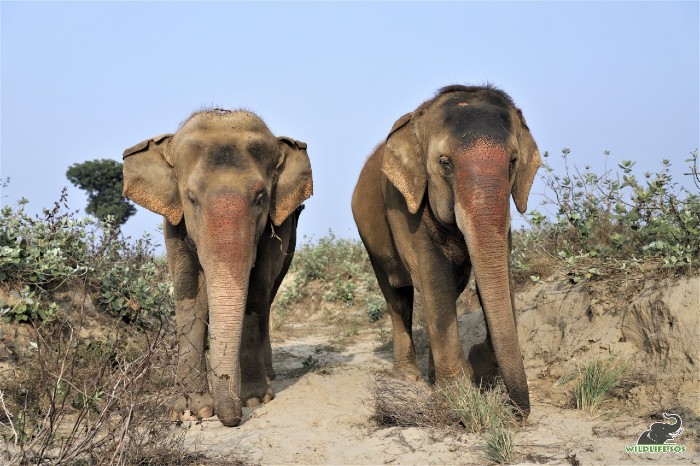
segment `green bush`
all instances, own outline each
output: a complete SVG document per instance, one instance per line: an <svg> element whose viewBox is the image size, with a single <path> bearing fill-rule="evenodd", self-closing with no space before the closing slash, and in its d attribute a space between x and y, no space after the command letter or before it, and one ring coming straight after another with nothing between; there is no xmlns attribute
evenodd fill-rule
<svg viewBox="0 0 700 466"><path fill-rule="evenodd" d="M279 297L277 303L283 307L293 302L300 302L304 296L303 289L310 283L314 281L322 282L325 291L322 298L329 302L339 302L349 306L353 305L360 292L369 294L377 293L378 287L365 249L361 241L336 237L330 230L328 235L315 242L308 240L297 249L290 268L290 275L294 277L292 282Z"/></svg>
<svg viewBox="0 0 700 466"><path fill-rule="evenodd" d="M66 189L52 209L44 209L41 217L33 218L25 212L26 198L19 201L16 209L6 205L0 213L0 280L21 291L18 302L11 306L0 302L0 316L5 320L21 321L50 319L57 306L52 300L52 293L66 286L84 285L103 310L129 321L141 321L148 313L173 309L170 291L170 281L164 261L153 257L155 247L147 235L133 243L122 237L111 218L102 223L89 218L77 219L74 213L68 211Z"/></svg>
<svg viewBox="0 0 700 466"><path fill-rule="evenodd" d="M637 262L647 259L659 259L667 267L697 267L700 254L700 198L697 193L690 192L673 180L670 171L671 163L667 159L662 161L660 170L654 173L643 173L643 180L633 172L635 162L623 161L618 164L619 171L606 169L602 174L596 173L588 165L581 168L569 164L570 151L565 148L562 152L565 167L563 173L556 173L546 162L539 173L545 185L544 207L554 207L554 217L550 218L535 209L528 214L529 228L515 231L511 260L515 272L530 273L532 280L538 280L538 266L547 263L561 263L571 268L578 268L573 281L603 275L594 265L581 268L580 264L595 261L615 262L617 268L624 269ZM695 166L699 155L696 150L687 161Z"/></svg>
<svg viewBox="0 0 700 466"><path fill-rule="evenodd" d="M384 315L386 311L386 303L382 296L376 295L370 295L366 300L366 306L367 316L370 322L375 322L381 319Z"/></svg>

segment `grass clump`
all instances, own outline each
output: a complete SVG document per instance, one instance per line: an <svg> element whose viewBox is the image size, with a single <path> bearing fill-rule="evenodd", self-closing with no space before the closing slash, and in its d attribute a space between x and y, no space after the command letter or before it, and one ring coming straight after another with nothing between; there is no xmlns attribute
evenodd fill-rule
<svg viewBox="0 0 700 466"><path fill-rule="evenodd" d="M588 363L581 369L579 369L579 374L573 389L572 397L576 408L592 414L598 410L600 406L609 396L613 390L621 384L626 374L628 373L627 366L621 362L613 358L604 360L596 359Z"/></svg>
<svg viewBox="0 0 700 466"><path fill-rule="evenodd" d="M486 440L486 449L489 459L500 464L511 462L514 457L514 434L512 430L500 427L494 427L489 430Z"/></svg>
<svg viewBox="0 0 700 466"><path fill-rule="evenodd" d="M490 387L486 387L480 384L477 386L472 383L469 377L463 376L441 391L452 413L458 418L460 423L470 432L486 432L486 452L489 459L499 464L511 462L514 457L514 444L515 434L514 429L517 425L516 411L510 401L504 385L501 381Z"/></svg>
<svg viewBox="0 0 700 466"><path fill-rule="evenodd" d="M509 428L517 425L516 414L514 409L509 400L508 395L502 383L497 383L491 389L481 385L474 385L469 377L463 376L441 391L452 411L457 417L462 425L470 432L481 432L487 429L496 428Z"/></svg>

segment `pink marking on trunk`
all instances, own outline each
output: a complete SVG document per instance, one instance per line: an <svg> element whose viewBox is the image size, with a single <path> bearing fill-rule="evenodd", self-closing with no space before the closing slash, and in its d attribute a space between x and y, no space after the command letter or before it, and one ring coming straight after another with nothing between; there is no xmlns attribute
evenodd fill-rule
<svg viewBox="0 0 700 466"><path fill-rule="evenodd" d="M454 187L456 201L473 221L475 233L481 235L507 235L508 224L509 200L510 187L509 182L509 167L510 157L506 148L492 140L481 138L472 145L458 149L455 159Z"/></svg>

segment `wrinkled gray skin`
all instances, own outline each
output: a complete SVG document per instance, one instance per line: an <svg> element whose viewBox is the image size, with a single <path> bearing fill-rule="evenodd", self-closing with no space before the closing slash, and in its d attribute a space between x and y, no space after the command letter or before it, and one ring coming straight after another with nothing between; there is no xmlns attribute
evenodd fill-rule
<svg viewBox="0 0 700 466"><path fill-rule="evenodd" d="M505 93L490 87L449 86L395 123L387 138L368 159L360 175L352 200L353 214L390 312L393 325L394 369L408 379L420 380L412 336L412 318L414 289L420 290L431 350L431 377L440 385L445 385L462 374L473 375L472 366L467 363L458 334L455 300L465 287L472 269L488 328L487 343L473 352L469 359L495 359L512 401L526 418L530 410L528 386L517 335L509 263L511 245L509 200L511 193L519 212L526 211L528 194L540 161L539 152L522 115Z"/></svg>
<svg viewBox="0 0 700 466"><path fill-rule="evenodd" d="M666 419L671 419L675 422L672 424L661 422L652 423L649 429L641 434L636 445L660 445L682 434L684 430L682 427L682 421L679 415L663 413L663 417Z"/></svg>
<svg viewBox="0 0 700 466"><path fill-rule="evenodd" d="M173 277L179 344L177 374L183 394L173 408L175 418L206 417L216 413L223 425L234 426L240 423L243 404L250 406L270 401L274 395L269 381L273 378L269 329L270 304L290 264L295 247L297 222L302 203L312 194L311 168L304 144L289 138L276 138L257 115L244 111L216 110L194 113L175 134L162 135L138 144L124 152L124 195L140 205L165 217L165 240L169 267ZM208 346L209 360L204 357Z"/></svg>

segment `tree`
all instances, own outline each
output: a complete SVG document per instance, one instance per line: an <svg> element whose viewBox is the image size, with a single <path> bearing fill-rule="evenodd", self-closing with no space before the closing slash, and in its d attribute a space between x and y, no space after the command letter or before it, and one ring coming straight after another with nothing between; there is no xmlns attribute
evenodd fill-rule
<svg viewBox="0 0 700 466"><path fill-rule="evenodd" d="M114 217L116 226L120 228L136 211L135 207L126 199L122 196L123 182L122 164L111 159L103 159L83 162L70 166L66 173L68 180L74 185L88 192L88 204L85 210L89 214L93 215L103 222L110 215Z"/></svg>

